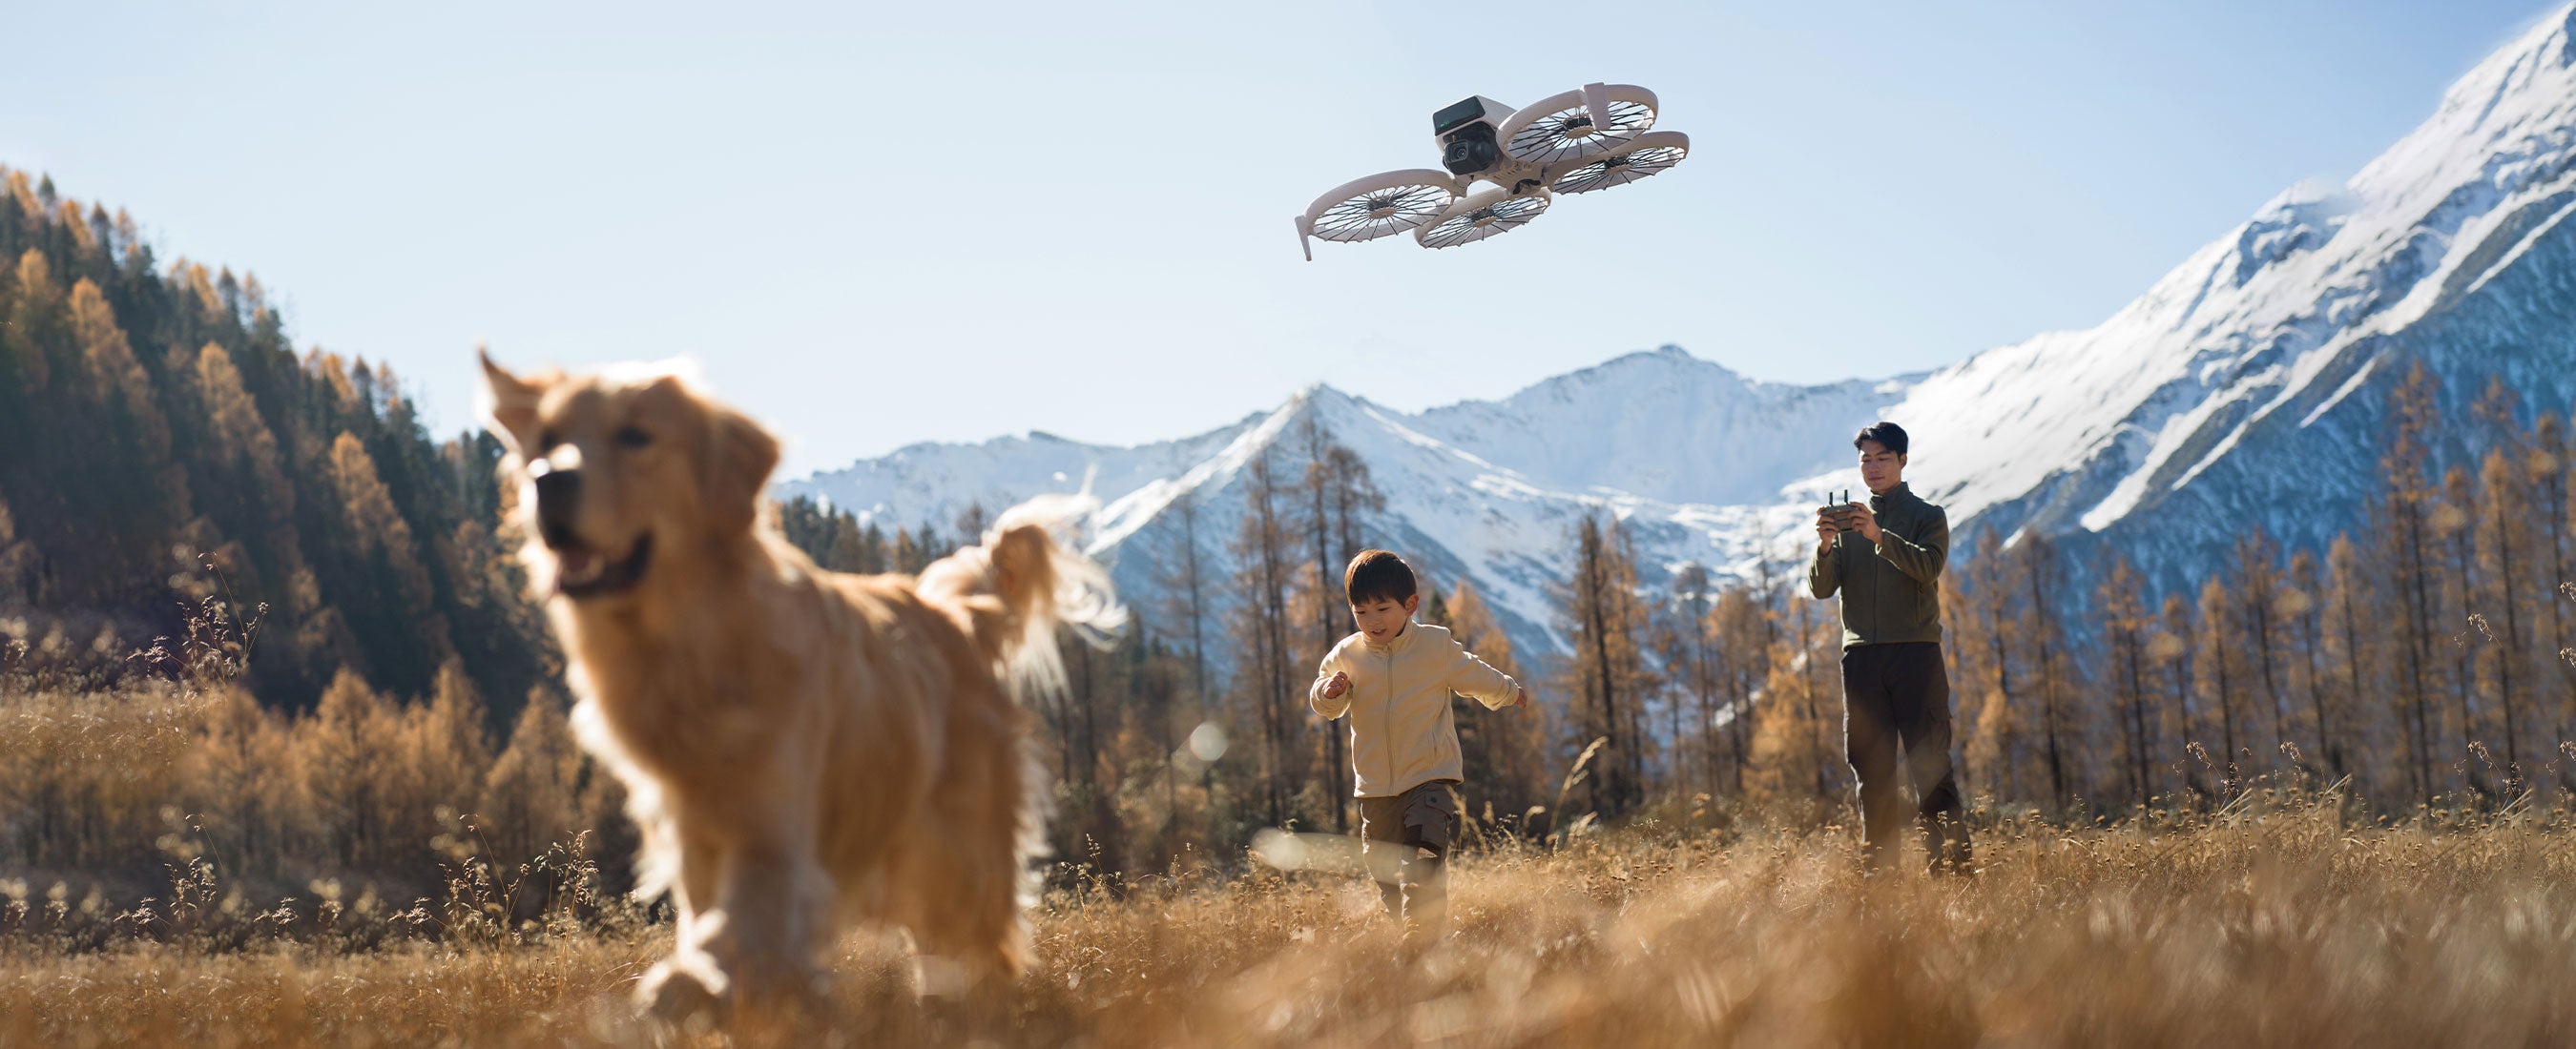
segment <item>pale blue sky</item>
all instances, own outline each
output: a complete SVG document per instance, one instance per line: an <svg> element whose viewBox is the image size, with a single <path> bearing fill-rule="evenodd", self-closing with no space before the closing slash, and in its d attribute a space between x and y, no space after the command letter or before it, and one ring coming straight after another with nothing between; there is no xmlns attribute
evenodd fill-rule
<svg viewBox="0 0 2576 1049"><path fill-rule="evenodd" d="M2546 9L2530 1L2175 3L2150 4L1570 4L644 5L14 5L0 92L0 164L51 173L66 194L130 209L163 252L256 272L285 306L297 341L392 362L442 431L469 424L473 342L518 365L693 355L716 387L789 435L793 474L924 440L966 440L1036 429L1107 443L1159 439L1215 426L1318 380L1403 408L1504 394L1540 378L1669 341L1758 378L1806 382L1931 368L2045 329L2089 327L2294 180L2344 177L2430 113L2443 86ZM1695 153L1670 175L1560 206L1524 231L1437 253L1398 239L1298 254L1290 217L1330 186L1380 169L1437 166L1428 114L1470 93L1519 104L1596 79L1649 85Z"/></svg>

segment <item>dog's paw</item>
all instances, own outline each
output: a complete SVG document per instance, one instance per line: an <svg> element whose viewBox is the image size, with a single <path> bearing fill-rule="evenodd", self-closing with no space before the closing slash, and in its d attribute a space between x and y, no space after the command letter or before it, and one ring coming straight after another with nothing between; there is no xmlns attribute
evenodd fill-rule
<svg viewBox="0 0 2576 1049"><path fill-rule="evenodd" d="M637 1003L655 1017L675 1023L702 1017L712 1019L720 1018L726 1004L727 981L706 958L687 959L675 956L656 964L638 984L636 995Z"/></svg>

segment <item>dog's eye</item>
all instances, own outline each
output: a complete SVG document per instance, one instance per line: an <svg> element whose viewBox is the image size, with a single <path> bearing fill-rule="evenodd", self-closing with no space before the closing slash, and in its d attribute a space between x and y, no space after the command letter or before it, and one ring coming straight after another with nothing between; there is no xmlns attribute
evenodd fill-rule
<svg viewBox="0 0 2576 1049"><path fill-rule="evenodd" d="M557 432L549 429L540 432L537 446L538 454L542 455L556 447L561 443Z"/></svg>
<svg viewBox="0 0 2576 1049"><path fill-rule="evenodd" d="M614 436L617 443L623 448L638 449L649 446L653 439L651 434L637 427L630 426L619 429Z"/></svg>

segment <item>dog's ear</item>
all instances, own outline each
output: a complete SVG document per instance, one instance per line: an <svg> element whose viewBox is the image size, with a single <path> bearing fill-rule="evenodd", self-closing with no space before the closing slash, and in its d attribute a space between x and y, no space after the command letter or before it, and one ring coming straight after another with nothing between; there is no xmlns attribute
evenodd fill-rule
<svg viewBox="0 0 2576 1049"><path fill-rule="evenodd" d="M478 398L478 407L487 429L515 454L523 453L528 432L534 428L539 402L546 387L542 383L524 380L497 365L482 346L477 346L477 354L483 373L483 381Z"/></svg>
<svg viewBox="0 0 2576 1049"><path fill-rule="evenodd" d="M771 472L777 467L781 452L778 440L755 421L733 409L706 402L709 430L703 488L709 510L719 530L728 536L749 531L758 516L760 500Z"/></svg>

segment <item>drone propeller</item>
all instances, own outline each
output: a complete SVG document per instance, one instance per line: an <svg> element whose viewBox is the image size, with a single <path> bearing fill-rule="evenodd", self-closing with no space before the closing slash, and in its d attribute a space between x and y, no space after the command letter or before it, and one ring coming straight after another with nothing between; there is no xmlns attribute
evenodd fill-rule
<svg viewBox="0 0 2576 1049"><path fill-rule="evenodd" d="M1417 242L1427 248L1448 248L1470 243L1519 228L1545 211L1552 198L1543 190L1515 195L1506 189L1494 187L1473 194L1455 203L1415 234Z"/></svg>
<svg viewBox="0 0 2576 1049"><path fill-rule="evenodd" d="M1552 192L1568 194L1591 192L1637 181L1670 169L1686 157L1689 146L1687 136L1675 131L1651 131L1637 135L1619 150L1553 175L1548 187Z"/></svg>
<svg viewBox="0 0 2576 1049"><path fill-rule="evenodd" d="M1446 172L1430 169L1411 169L1381 173L1347 183L1320 196L1297 220L1302 246L1309 237L1341 242L1359 242L1413 229L1438 218L1458 197L1458 182ZM1304 249L1311 262L1311 246Z"/></svg>
<svg viewBox="0 0 2576 1049"><path fill-rule="evenodd" d="M1653 92L1637 85L1597 84L1551 96L1515 112L1496 129L1504 153L1521 162L1553 165L1610 151L1652 127L1659 103Z"/></svg>

